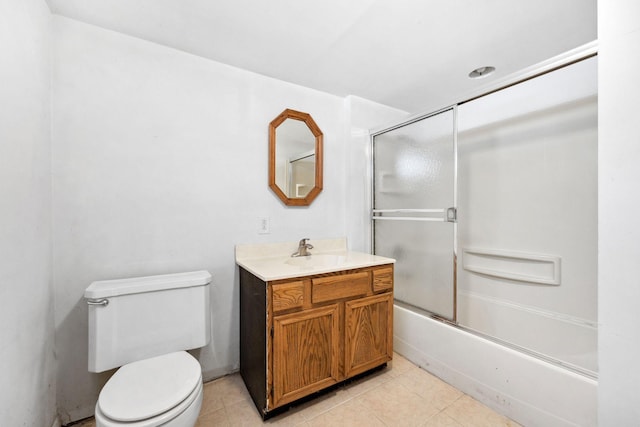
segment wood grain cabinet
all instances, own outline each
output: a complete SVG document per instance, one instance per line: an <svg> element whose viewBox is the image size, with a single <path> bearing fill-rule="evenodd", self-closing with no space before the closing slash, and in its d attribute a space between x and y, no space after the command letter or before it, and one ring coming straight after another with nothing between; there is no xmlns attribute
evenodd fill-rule
<svg viewBox="0 0 640 427"><path fill-rule="evenodd" d="M240 267L240 336L240 372L258 409L265 418L274 410L352 377L380 366L391 360L393 351L393 264L385 265L298 278L265 282Z"/></svg>

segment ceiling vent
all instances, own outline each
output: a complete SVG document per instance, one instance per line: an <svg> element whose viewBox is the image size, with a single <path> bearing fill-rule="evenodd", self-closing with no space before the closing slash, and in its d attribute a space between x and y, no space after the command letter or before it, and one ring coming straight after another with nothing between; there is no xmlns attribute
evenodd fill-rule
<svg viewBox="0 0 640 427"><path fill-rule="evenodd" d="M472 71L468 74L469 78L476 79L478 79L486 77L491 74L495 71L495 67L491 66L483 66L485 67L480 67Z"/></svg>

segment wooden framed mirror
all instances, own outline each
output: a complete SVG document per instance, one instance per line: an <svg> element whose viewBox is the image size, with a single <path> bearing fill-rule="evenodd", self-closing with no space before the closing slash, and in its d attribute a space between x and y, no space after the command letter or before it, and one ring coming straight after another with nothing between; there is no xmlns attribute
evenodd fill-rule
<svg viewBox="0 0 640 427"><path fill-rule="evenodd" d="M323 134L311 116L307 113L286 109L269 124L269 186L286 206L308 206L323 189Z"/></svg>

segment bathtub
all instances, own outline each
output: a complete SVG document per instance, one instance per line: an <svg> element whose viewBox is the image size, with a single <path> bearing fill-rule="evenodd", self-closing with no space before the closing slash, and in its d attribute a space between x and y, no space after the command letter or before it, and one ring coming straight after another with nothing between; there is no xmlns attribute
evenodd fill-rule
<svg viewBox="0 0 640 427"><path fill-rule="evenodd" d="M575 426L588 427L597 425L597 380L505 346L396 304L394 308L394 350L414 363L498 412L527 427L556 427Z"/></svg>

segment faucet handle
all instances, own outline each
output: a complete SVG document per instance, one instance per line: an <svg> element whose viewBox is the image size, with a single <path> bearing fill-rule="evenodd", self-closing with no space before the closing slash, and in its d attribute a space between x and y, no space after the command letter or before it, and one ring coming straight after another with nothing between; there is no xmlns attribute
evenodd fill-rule
<svg viewBox="0 0 640 427"><path fill-rule="evenodd" d="M298 250L291 255L293 257L303 256L307 256L311 255L308 251L308 249L313 249L313 245L306 243L306 242L311 239L307 238L302 238L299 242Z"/></svg>

